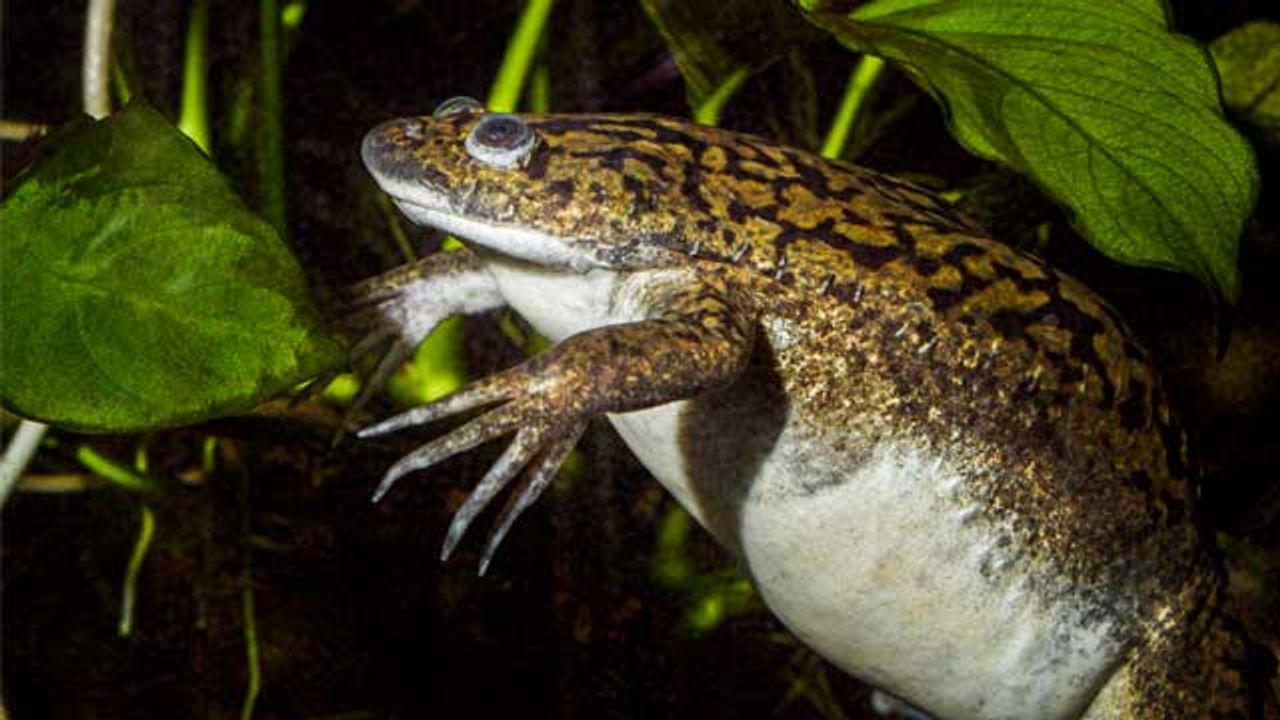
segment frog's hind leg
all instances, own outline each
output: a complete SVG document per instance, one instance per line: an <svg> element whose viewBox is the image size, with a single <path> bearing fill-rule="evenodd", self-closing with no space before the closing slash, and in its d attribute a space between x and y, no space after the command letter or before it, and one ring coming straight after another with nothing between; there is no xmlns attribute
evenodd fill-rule
<svg viewBox="0 0 1280 720"><path fill-rule="evenodd" d="M1084 714L1082 720L1181 720L1191 718L1229 718L1243 720L1280 720L1280 708L1271 687L1276 665L1268 650L1251 642L1239 622L1225 612L1220 589L1214 588L1199 609L1181 613L1172 611L1146 641L1133 649L1127 662L1112 675Z"/></svg>

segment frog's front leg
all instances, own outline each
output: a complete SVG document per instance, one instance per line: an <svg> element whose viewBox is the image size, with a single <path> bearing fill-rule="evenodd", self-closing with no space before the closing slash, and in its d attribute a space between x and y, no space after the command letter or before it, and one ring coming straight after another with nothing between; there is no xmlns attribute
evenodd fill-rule
<svg viewBox="0 0 1280 720"><path fill-rule="evenodd" d="M359 432L365 438L447 417L489 404L497 407L409 454L389 469L373 497L378 501L400 477L514 431L515 438L457 512L446 535L441 559L448 558L475 517L527 466L533 465L511 497L490 537L481 560L481 574L515 518L537 499L590 420L603 414L639 410L695 396L702 391L731 382L747 365L755 334L755 322L735 304L725 286L716 280L681 272L679 282L659 278L630 297L629 304L645 319L596 328L573 336L524 363L474 383L441 400L411 410Z"/></svg>
<svg viewBox="0 0 1280 720"><path fill-rule="evenodd" d="M440 252L365 281L352 288L349 310L343 322L346 326L362 336L351 348L350 357L352 361L380 348L386 348L383 357L349 408L348 417L360 410L440 322L450 316L480 313L503 307L506 303L492 275L475 254L465 247L453 252Z"/></svg>

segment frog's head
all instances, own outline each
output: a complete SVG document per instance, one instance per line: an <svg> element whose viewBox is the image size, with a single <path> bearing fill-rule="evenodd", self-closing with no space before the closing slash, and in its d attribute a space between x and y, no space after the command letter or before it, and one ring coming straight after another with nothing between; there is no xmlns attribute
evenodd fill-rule
<svg viewBox="0 0 1280 720"><path fill-rule="evenodd" d="M691 151L677 130L690 124L654 116L565 115L517 115L487 112L470 98L455 98L440 105L432 116L404 118L382 124L367 135L361 148L364 162L383 190L416 223L436 227L498 252L542 264L585 270L594 267L631 268L667 265L692 243L691 232L705 232L713 224L703 200L688 195L698 195L690 169Z"/></svg>

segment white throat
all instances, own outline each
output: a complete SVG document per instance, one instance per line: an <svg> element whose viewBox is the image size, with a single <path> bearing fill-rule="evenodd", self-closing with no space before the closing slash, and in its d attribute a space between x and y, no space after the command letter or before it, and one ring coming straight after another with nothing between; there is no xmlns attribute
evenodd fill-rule
<svg viewBox="0 0 1280 720"><path fill-rule="evenodd" d="M524 227L500 224L469 218L448 209L451 204L445 195L423 188L417 188L411 193L389 181L379 181L403 213L417 224L434 227L505 255L543 266L571 269L580 273L601 265L565 239Z"/></svg>

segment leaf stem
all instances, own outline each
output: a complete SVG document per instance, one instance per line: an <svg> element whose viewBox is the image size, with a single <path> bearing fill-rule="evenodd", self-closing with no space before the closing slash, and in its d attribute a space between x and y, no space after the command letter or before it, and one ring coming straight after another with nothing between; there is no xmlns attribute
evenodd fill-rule
<svg viewBox="0 0 1280 720"><path fill-rule="evenodd" d="M885 65L884 61L871 55L862 55L855 64L847 84L839 107L820 151L821 156L834 159L838 158L843 154L851 131L860 113L865 109L867 98L881 76Z"/></svg>
<svg viewBox="0 0 1280 720"><path fill-rule="evenodd" d="M139 530L127 566L123 585L120 616L118 624L118 633L120 637L128 637L131 633L136 602L138 578L142 564L146 557L154 536L155 526L155 518L152 510L145 503L141 508L141 520Z"/></svg>

